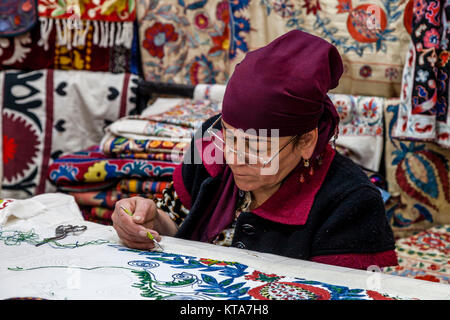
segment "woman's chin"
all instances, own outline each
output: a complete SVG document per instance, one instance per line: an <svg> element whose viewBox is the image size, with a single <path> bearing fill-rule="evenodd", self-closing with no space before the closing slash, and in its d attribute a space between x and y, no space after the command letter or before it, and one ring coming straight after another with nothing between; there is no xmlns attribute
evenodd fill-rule
<svg viewBox="0 0 450 320"><path fill-rule="evenodd" d="M236 185L240 190L245 191L251 191L255 189L256 189L255 181L250 177L242 176L234 176L234 178Z"/></svg>

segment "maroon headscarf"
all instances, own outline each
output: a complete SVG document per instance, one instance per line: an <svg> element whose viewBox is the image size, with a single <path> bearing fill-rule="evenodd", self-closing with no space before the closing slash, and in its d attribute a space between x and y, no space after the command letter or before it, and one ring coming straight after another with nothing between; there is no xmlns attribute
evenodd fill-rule
<svg viewBox="0 0 450 320"><path fill-rule="evenodd" d="M227 85L223 102L222 113L223 120L232 126L241 130L256 129L278 129L280 136L301 135L317 127L319 131L318 141L312 157L327 153L320 171L309 177L307 183L302 184L298 182L296 175L298 167L288 176L285 184L276 192L277 202L267 201L253 213L270 220L290 224L304 224L314 201L315 194L319 190L335 152L327 145L337 129L339 116L333 104L327 95L328 90L335 88L343 71L342 61L336 48L325 40L298 30L294 30L282 35L266 46L248 53L241 63L237 65L234 72ZM221 185L207 212L192 236L192 240L212 241L219 232L230 225L233 219L238 192L230 169L226 165L206 164L211 162L204 161L205 167L212 176L221 175ZM200 155L205 146L212 142L196 141ZM183 190L181 183L177 183L177 192L181 195ZM174 183L181 180L181 174L174 174Z"/></svg>
<svg viewBox="0 0 450 320"><path fill-rule="evenodd" d="M313 156L317 155L324 150L327 144L334 134L339 122L339 116L327 94L328 91L336 87L343 72L343 64L339 53L334 46L321 38L298 30L293 30L279 37L264 47L247 53L244 59L236 67L227 85L223 101L222 116L225 122L238 129L279 129L279 136L286 136L300 135L319 127L319 139Z"/></svg>

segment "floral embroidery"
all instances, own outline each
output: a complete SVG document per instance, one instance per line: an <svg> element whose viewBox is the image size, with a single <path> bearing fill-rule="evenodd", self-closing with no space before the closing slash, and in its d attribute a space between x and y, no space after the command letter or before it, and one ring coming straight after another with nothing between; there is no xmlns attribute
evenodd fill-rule
<svg viewBox="0 0 450 320"><path fill-rule="evenodd" d="M186 77L189 83L193 84L206 83L212 84L216 83L215 76L216 78L217 72L212 63L206 56L202 54L203 55L195 57L193 61L185 66L186 70L187 70Z"/></svg>
<svg viewBox="0 0 450 320"><path fill-rule="evenodd" d="M448 92L449 80L449 68L447 68L448 54L448 19L446 13L449 9L450 3L430 0L416 1L421 4L421 8L426 7L425 15L416 10L411 36L412 42L406 58L407 62L403 70L401 98L401 105L398 111L398 122L393 132L393 137L413 140L432 141L446 148L450 146L450 124L446 116L449 106ZM445 20L439 21L441 15Z"/></svg>
<svg viewBox="0 0 450 320"><path fill-rule="evenodd" d="M372 73L372 70L370 66L366 65L360 68L360 73L361 77L366 78L370 77Z"/></svg>
<svg viewBox="0 0 450 320"><path fill-rule="evenodd" d="M385 71L385 77L392 81L398 79L399 73L398 69L393 67L387 67Z"/></svg>
<svg viewBox="0 0 450 320"><path fill-rule="evenodd" d="M304 0L305 2L306 3L302 6L307 10L306 14L313 13L315 16L320 9L321 11L320 0Z"/></svg>
<svg viewBox="0 0 450 320"><path fill-rule="evenodd" d="M439 38L440 36L437 30L436 29L432 29L425 32L424 40L424 46L427 48L438 48L439 44Z"/></svg>
<svg viewBox="0 0 450 320"><path fill-rule="evenodd" d="M231 14L232 16L231 23L232 21L231 27L233 30L231 39L229 56L231 60L236 57L238 51L246 53L249 49L246 39L244 38L250 31L250 22L248 18L241 15L243 11L248 8L250 0L242 0L238 1L230 1Z"/></svg>
<svg viewBox="0 0 450 320"><path fill-rule="evenodd" d="M164 56L164 45L169 42L174 42L178 40L178 35L173 25L169 24L164 24L157 22L150 27L145 31L145 39L143 43L143 47L153 56L162 59Z"/></svg>
<svg viewBox="0 0 450 320"><path fill-rule="evenodd" d="M194 22L196 27L200 29L204 29L208 28L209 24L209 20L208 16L204 13L198 13L194 18Z"/></svg>
<svg viewBox="0 0 450 320"><path fill-rule="evenodd" d="M8 182L12 182L19 178L23 177L30 168L34 166L37 159L40 146L39 129L30 121L20 115L16 112L4 111L3 112L3 150L4 179Z"/></svg>
<svg viewBox="0 0 450 320"><path fill-rule="evenodd" d="M389 182L389 192L396 195L387 206L386 213L393 227L394 234L399 237L405 237L429 227L439 221L441 212L447 212L450 208L450 177L448 173L450 166L450 154L445 150L431 143L409 142L392 138L393 131L398 124L400 104L394 104L387 107L387 117L393 116L387 121L388 136L386 140L387 176Z"/></svg>
<svg viewBox="0 0 450 320"><path fill-rule="evenodd" d="M122 251L135 253L141 257L145 257L145 260L129 260L127 266L135 268L131 272L137 278L132 287L139 289L142 297L159 300L166 299L191 299L268 300L338 300L354 299L363 300L396 299L382 292L360 289L352 289L348 287L335 285L317 281L311 281L303 279L263 273L248 266L237 262L221 261L169 253L150 251L143 251L131 249L116 245L108 245Z"/></svg>
<svg viewBox="0 0 450 320"><path fill-rule="evenodd" d="M425 16L429 23L433 25L438 26L440 22L439 12L440 10L440 6L438 2L431 1L428 5L426 14L425 15Z"/></svg>
<svg viewBox="0 0 450 320"><path fill-rule="evenodd" d="M284 18L290 17L293 13L294 6L293 5L290 0L276 0L273 5L274 11L280 15Z"/></svg>
<svg viewBox="0 0 450 320"><path fill-rule="evenodd" d="M445 51L445 50L441 52L439 56L440 61L440 65L441 67L445 67L449 60L450 52L450 51Z"/></svg>
<svg viewBox="0 0 450 320"><path fill-rule="evenodd" d="M421 82L426 82L428 80L429 72L424 70L419 69L417 73L416 81Z"/></svg>
<svg viewBox="0 0 450 320"><path fill-rule="evenodd" d="M426 0L415 0L414 2L413 13L416 22L420 21L425 13L426 11L427 6L426 4Z"/></svg>
<svg viewBox="0 0 450 320"><path fill-rule="evenodd" d="M352 9L352 1L350 0L338 0L338 5L336 6L337 10L338 8L337 13L341 13L348 12Z"/></svg>
<svg viewBox="0 0 450 320"><path fill-rule="evenodd" d="M66 19L72 17L75 15L84 20L91 20L122 21L132 21L135 19L136 11L136 0L130 0L65 0L67 1L59 0L39 0L39 12L40 16L55 18Z"/></svg>
<svg viewBox="0 0 450 320"><path fill-rule="evenodd" d="M414 235L400 239L396 241L396 252L398 257L399 265L395 267L389 267L383 268L382 272L395 275L404 276L417 279L448 284L450 284L449 268L450 266L450 226L446 225L438 225Z"/></svg>
<svg viewBox="0 0 450 320"><path fill-rule="evenodd" d="M230 27L226 26L222 34L218 34L211 37L212 41L214 45L209 51L208 54L211 55L217 55L223 53L227 53L229 49L230 45L230 37L229 28Z"/></svg>

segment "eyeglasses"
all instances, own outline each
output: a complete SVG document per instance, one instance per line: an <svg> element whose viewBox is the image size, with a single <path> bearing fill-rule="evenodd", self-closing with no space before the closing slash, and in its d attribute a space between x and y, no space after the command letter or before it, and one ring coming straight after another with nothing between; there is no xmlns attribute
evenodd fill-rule
<svg viewBox="0 0 450 320"><path fill-rule="evenodd" d="M241 148L237 149L246 149L246 151L237 150L229 145L231 144L235 145L236 136L229 133L233 131L232 129L226 129L225 135L227 142L223 141L225 140L217 133L223 134L223 130L214 129L214 126L220 121L222 116L219 116L217 120L206 130L213 140L214 145L222 152L226 152L228 151L234 153L237 157L239 163L244 163L249 166L256 167L265 167L285 148L298 136L293 136L288 142L273 155L267 159L257 154L262 154L262 150L256 150L253 152L249 152L250 147L246 142L244 146L237 145ZM257 144L258 139L253 139ZM221 128L224 128L223 124Z"/></svg>

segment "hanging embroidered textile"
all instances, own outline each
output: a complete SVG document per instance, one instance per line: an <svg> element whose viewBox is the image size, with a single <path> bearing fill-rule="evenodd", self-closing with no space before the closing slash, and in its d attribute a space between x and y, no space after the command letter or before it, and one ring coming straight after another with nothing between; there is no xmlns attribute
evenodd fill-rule
<svg viewBox="0 0 450 320"><path fill-rule="evenodd" d="M77 1L61 1L39 0L39 18L36 26L29 32L10 39L0 38L0 65L6 69L34 70L39 69L50 69L104 71L116 73L138 73L138 58L137 29L134 25L135 15L135 0L125 1L121 0L93 1L89 0Z"/></svg>
<svg viewBox="0 0 450 320"><path fill-rule="evenodd" d="M3 0L0 5L0 37L11 37L19 35L24 33L30 30L36 23L38 14L37 13L37 5L36 0Z"/></svg>
<svg viewBox="0 0 450 320"><path fill-rule="evenodd" d="M386 178L391 199L386 204L386 213L390 222L396 238L403 238L441 224L450 224L450 150L442 148L431 142L413 141L404 141L393 136L394 129L398 124L400 111L402 104L399 99L387 99L385 107L384 116L386 125L385 152Z"/></svg>
<svg viewBox="0 0 450 320"><path fill-rule="evenodd" d="M393 137L424 141L432 141L445 148L450 148L450 114L449 110L450 94L449 82L450 70L450 2L443 0L439 1L421 0L416 2L413 18L413 31L411 35L411 40L403 73L401 99L397 123L392 133Z"/></svg>
<svg viewBox="0 0 450 320"><path fill-rule="evenodd" d="M19 198L56 190L47 180L48 170L51 160L66 152L73 152L99 143L103 135L103 127L115 120L135 111L137 77L129 74L116 74L97 72L50 70L41 70L29 72L11 70L0 73L0 86L3 90L0 95L0 101L3 123L3 178L2 195L6 197ZM92 94L85 95L86 90Z"/></svg>
<svg viewBox="0 0 450 320"><path fill-rule="evenodd" d="M212 83L225 83L228 78L228 55L231 23L229 8L229 1L215 1L211 0L189 1L153 0L155 1L137 1L137 10L143 73L146 80L184 84Z"/></svg>
<svg viewBox="0 0 450 320"><path fill-rule="evenodd" d="M234 65L241 61L245 53L265 45L279 36L293 29L299 29L318 36L328 41L337 47L343 59L344 67L344 72L339 85L333 92L338 93L358 95L393 97L399 96L402 70L410 32L413 4L414 0L379 0L367 1L345 0L307 0L303 1L283 0L275 0L253 1L230 1L232 26L230 45L230 75L234 69Z"/></svg>

